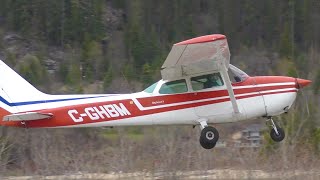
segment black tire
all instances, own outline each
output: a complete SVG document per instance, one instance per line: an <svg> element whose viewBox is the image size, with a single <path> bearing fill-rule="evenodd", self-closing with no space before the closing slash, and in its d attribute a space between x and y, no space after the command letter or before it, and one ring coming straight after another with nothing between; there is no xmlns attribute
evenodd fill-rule
<svg viewBox="0 0 320 180"><path fill-rule="evenodd" d="M215 147L216 143L209 143L205 141L201 138L200 139L200 143L203 148L207 149L211 149Z"/></svg>
<svg viewBox="0 0 320 180"><path fill-rule="evenodd" d="M273 141L278 142L282 141L285 137L285 133L283 129L278 127L277 126L277 130L279 134L278 135L274 129L271 130L270 135Z"/></svg>
<svg viewBox="0 0 320 180"><path fill-rule="evenodd" d="M206 149L213 149L211 148L215 147L216 143L217 142L219 138L219 134L217 130L217 129L213 128L215 127L208 126L201 131L200 140L199 140L202 147Z"/></svg>

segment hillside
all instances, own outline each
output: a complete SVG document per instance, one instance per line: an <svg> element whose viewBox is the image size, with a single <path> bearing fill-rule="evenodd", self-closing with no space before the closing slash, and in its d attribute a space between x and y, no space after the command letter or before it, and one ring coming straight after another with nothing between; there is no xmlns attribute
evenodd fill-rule
<svg viewBox="0 0 320 180"><path fill-rule="evenodd" d="M218 168L235 168L272 170L277 169L301 170L319 166L320 134L319 124L320 54L320 3L314 0L266 1L257 2L248 0L235 1L231 0L169 0L158 1L140 0L95 0L45 1L41 0L25 1L2 0L0 8L0 58L22 75L31 83L44 92L61 94L72 93L129 93L139 91L161 78L159 71L173 43L201 35L219 33L227 36L231 52L231 63L246 71L250 75L287 75L313 80L313 85L302 92L289 114L277 118L285 128L288 135L284 143L274 145L266 135L263 146L257 149L247 149L229 148L206 151L201 148L198 143L199 128L181 126L165 127L131 127L110 129L94 128L68 129L30 129L0 128L0 175L56 175L80 172L97 173L142 171L153 172L204 170ZM217 126L226 140L231 139L232 134L244 128L251 123L265 124L263 119L245 124L223 125Z"/></svg>

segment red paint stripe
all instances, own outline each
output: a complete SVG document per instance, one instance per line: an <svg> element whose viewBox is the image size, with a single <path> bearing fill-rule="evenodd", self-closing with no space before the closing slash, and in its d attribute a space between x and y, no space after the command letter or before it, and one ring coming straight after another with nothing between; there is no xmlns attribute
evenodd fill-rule
<svg viewBox="0 0 320 180"><path fill-rule="evenodd" d="M263 84L276 83L280 83L295 82L295 78L283 76L256 76L258 77L253 77L254 80L256 84Z"/></svg>
<svg viewBox="0 0 320 180"><path fill-rule="evenodd" d="M143 98L139 98L137 99L143 107L151 107L161 105L167 105L184 102L202 100L212 98L217 98L225 96L229 96L227 90L215 90L217 91L196 92L189 93L183 94L179 94L165 95L155 96L151 98L149 97ZM242 94L258 92L272 90L279 90L289 88L295 88L295 85L276 85L274 86L258 87L254 87L238 89L234 89L235 96L236 95L240 95Z"/></svg>
<svg viewBox="0 0 320 180"><path fill-rule="evenodd" d="M228 97L226 98L202 102L193 103L184 105L180 105L168 107L167 107L156 109L143 111L147 114L151 113L152 114L164 112L170 111L183 109L206 105L220 103L228 101L230 101L230 98ZM297 90L290 90L286 91L278 92L273 92L258 94L248 95L236 98L239 99L243 99L247 98L256 97L263 95L279 94L293 92L297 92Z"/></svg>
<svg viewBox="0 0 320 180"><path fill-rule="evenodd" d="M202 36L194 38L187 40L174 44L175 45L184 45L200 43L211 42L219 40L226 39L226 36L225 36L221 34L214 34L210 35Z"/></svg>

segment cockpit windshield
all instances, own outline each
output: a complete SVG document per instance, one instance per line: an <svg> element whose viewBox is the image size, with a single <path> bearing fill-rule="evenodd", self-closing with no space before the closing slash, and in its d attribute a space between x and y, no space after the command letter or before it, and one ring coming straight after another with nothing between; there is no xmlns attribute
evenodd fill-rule
<svg viewBox="0 0 320 180"><path fill-rule="evenodd" d="M153 92L156 87L158 83L159 82L157 82L153 84L144 90L142 91L149 93L153 93Z"/></svg>
<svg viewBox="0 0 320 180"><path fill-rule="evenodd" d="M231 82L235 83L244 81L246 79L249 77L247 74L238 68L234 66L231 63L229 66L229 71L228 71Z"/></svg>

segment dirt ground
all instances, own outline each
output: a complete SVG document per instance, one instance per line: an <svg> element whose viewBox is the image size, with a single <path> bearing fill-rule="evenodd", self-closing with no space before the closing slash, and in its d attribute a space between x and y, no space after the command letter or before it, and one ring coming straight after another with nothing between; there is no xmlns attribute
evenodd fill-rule
<svg viewBox="0 0 320 180"><path fill-rule="evenodd" d="M268 172L260 170L245 170L223 169L217 170L197 171L173 172L162 172L152 173L146 172L124 173L119 172L117 173L102 174L96 173L81 173L55 176L16 176L0 177L4 180L61 180L71 180L75 179L80 180L99 180L122 179L126 180L133 179L142 179L146 180L157 179L217 179L222 179L226 180L231 179L269 179L267 180L276 179L294 179L301 180L299 179L310 180L315 180L320 179L320 170L316 170L302 171L298 170L292 171L282 171Z"/></svg>

